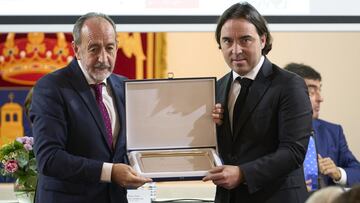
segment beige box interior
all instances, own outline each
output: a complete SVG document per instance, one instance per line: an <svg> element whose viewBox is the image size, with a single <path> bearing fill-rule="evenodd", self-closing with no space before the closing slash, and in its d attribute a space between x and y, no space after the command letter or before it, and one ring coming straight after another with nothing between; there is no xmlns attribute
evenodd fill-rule
<svg viewBox="0 0 360 203"><path fill-rule="evenodd" d="M215 125L211 116L212 109L215 103L215 78L187 78L183 79L155 80L147 80L127 81L125 85L127 145L131 165L143 176L154 178L184 178L204 176L209 169L215 166L221 165L221 161L216 152L216 133Z"/></svg>

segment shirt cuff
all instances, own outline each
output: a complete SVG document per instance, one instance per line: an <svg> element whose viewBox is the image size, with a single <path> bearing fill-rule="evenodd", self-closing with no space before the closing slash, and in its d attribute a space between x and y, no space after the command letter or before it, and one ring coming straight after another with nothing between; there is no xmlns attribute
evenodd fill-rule
<svg viewBox="0 0 360 203"><path fill-rule="evenodd" d="M101 182L106 182L110 183L111 182L111 178L112 168L113 164L112 163L108 163L104 162L103 165L101 173L101 177L100 178Z"/></svg>
<svg viewBox="0 0 360 203"><path fill-rule="evenodd" d="M345 171L345 170L340 167L338 167L339 171L340 169L341 177L339 181L334 180L333 179L334 183L344 186L345 186L347 182L347 175Z"/></svg>

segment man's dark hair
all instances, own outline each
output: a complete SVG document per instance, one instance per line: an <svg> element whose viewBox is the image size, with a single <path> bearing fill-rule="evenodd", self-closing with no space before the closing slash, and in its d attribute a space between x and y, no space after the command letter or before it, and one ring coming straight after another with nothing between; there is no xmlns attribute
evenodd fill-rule
<svg viewBox="0 0 360 203"><path fill-rule="evenodd" d="M73 29L73 39L76 45L80 45L81 43L81 30L86 20L90 19L91 18L102 18L106 20L111 24L114 29L115 34L116 32L116 26L113 20L108 16L104 14L100 13L90 12L80 17L76 22Z"/></svg>
<svg viewBox="0 0 360 203"><path fill-rule="evenodd" d="M244 3L237 3L233 5L226 10L224 12L220 17L217 24L215 35L217 43L218 43L219 49L221 49L220 40L221 34L221 30L223 26L226 22L227 21L231 19L245 19L256 27L257 32L259 36L265 35L266 37L266 43L263 49L262 50L262 54L265 55L269 53L269 52L272 48L272 38L267 26L267 23L264 17L250 4L246 2L242 2Z"/></svg>
<svg viewBox="0 0 360 203"><path fill-rule="evenodd" d="M320 73L316 71L316 70L309 66L301 63L289 63L283 68L286 70L295 73L305 79L317 80L321 81L322 78L321 77Z"/></svg>

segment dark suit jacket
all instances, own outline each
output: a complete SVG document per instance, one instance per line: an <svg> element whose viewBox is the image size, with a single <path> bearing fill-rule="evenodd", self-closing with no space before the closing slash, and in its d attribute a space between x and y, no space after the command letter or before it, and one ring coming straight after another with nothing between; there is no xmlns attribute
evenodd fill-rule
<svg viewBox="0 0 360 203"><path fill-rule="evenodd" d="M232 79L231 71L217 82L217 99L224 107L224 122L217 130L219 153L225 165L238 165L244 173L246 182L231 191L218 186L215 200L219 203L228 203L231 192L236 198L236 202L305 202L307 195L302 166L311 129L312 110L306 86L303 79L296 75L283 70L266 59L258 73L249 90L246 102L238 123L234 124L234 137L231 132L227 102Z"/></svg>
<svg viewBox="0 0 360 203"><path fill-rule="evenodd" d="M100 178L103 162L118 163L125 163L126 159L125 141L124 95L123 82L125 78L112 74L107 81L111 87L119 117L120 125L120 130L114 152L111 150L107 143L105 127L101 114L97 106L95 98L77 62L73 60L68 66L45 76L38 81L34 89L30 115L33 123L34 147L39 174L36 195L36 202L42 203L49 202L74 202L78 203L101 202L115 202L119 203L126 202L126 190L113 183L101 183Z"/></svg>
<svg viewBox="0 0 360 203"><path fill-rule="evenodd" d="M319 154L323 157L330 157L334 162L337 166L342 168L346 171L347 177L347 186L350 187L356 184L360 184L360 164L349 149L341 126L319 119L313 119L313 126L315 133L315 137L317 149ZM334 185L333 179L327 176L323 179L326 185Z"/></svg>

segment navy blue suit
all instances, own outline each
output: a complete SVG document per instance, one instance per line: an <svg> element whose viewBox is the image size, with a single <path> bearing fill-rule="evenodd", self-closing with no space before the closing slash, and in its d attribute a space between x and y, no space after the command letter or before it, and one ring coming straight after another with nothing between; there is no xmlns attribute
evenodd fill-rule
<svg viewBox="0 0 360 203"><path fill-rule="evenodd" d="M347 177L347 186L350 187L354 185L360 183L360 164L349 149L341 126L336 124L331 123L320 119L313 119L313 126L315 133L315 137L317 149L319 154L323 157L330 157L334 162L337 166L342 168L346 171ZM332 179L328 175L323 179L326 185L333 185L335 184Z"/></svg>
<svg viewBox="0 0 360 203"><path fill-rule="evenodd" d="M124 83L124 77L113 74L106 80L111 87L119 117L120 130L115 148L113 152L107 143L105 126L94 96L76 60L73 60L68 66L45 76L38 81L34 89L30 117L33 123L34 147L39 174L36 195L36 202L42 203L49 202L74 202L78 203L101 202L112 202L121 203L126 202L126 189L119 186L114 183L100 183L100 178L103 162L116 163L126 163L125 136Z"/></svg>
<svg viewBox="0 0 360 203"><path fill-rule="evenodd" d="M229 92L232 81L232 71L226 75L217 82L217 102L222 104L224 111L223 124L217 127L218 146L220 155L225 165L237 165L242 169L246 182L231 190L218 186L215 199L216 203L243 202L259 203L270 202L282 202L303 203L308 196L305 185L302 166L311 129L312 112L307 90L304 80L295 74L285 71L273 64L266 58L255 79L250 87L249 92L238 122L234 124L234 136L231 129L227 104Z"/></svg>

